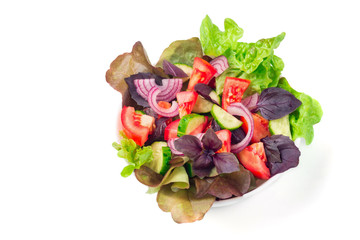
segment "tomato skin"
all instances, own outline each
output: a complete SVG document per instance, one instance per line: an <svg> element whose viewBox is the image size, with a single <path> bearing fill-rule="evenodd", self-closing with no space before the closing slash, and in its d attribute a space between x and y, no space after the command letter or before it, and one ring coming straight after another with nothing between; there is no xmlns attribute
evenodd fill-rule
<svg viewBox="0 0 360 240"><path fill-rule="evenodd" d="M184 91L176 94L176 96L179 106L179 117L181 118L186 115L191 113L198 97L198 93L194 91Z"/></svg>
<svg viewBox="0 0 360 240"><path fill-rule="evenodd" d="M217 151L217 153L224 152L230 152L231 148L231 131L225 129L223 130L222 130L215 132L217 136L223 143L223 145L221 149Z"/></svg>
<svg viewBox="0 0 360 240"><path fill-rule="evenodd" d="M228 106L232 103L237 102L241 102L242 97L244 93L250 84L250 80L243 79L239 78L230 77L226 77L224 85L224 87L222 99L222 108L226 110Z"/></svg>
<svg viewBox="0 0 360 240"><path fill-rule="evenodd" d="M177 138L177 133L178 127L180 120L179 118L178 120L176 120L167 125L166 129L165 127L164 136L164 140L166 141L172 138Z"/></svg>
<svg viewBox="0 0 360 240"><path fill-rule="evenodd" d="M138 146L143 146L146 141L147 141L150 129L147 127L141 126L139 121L137 121L137 115L139 115L135 113L135 109L132 107L128 107L124 106L122 109L121 114L121 121L122 129L127 137L130 139L134 140L136 144L140 145Z"/></svg>
<svg viewBox="0 0 360 240"><path fill-rule="evenodd" d="M195 85L198 83L201 83L208 84L209 82L217 72L215 68L208 62L205 60L198 57L194 57L193 71L190 78L188 86L188 90L193 90Z"/></svg>
<svg viewBox="0 0 360 240"><path fill-rule="evenodd" d="M260 143L252 143L254 144L248 146L243 150L237 154L240 163L247 169L252 173L253 173L255 177L262 179L269 179L271 175L270 176L270 171L268 167L266 165L267 159L265 153L264 146L262 142L258 142Z"/></svg>
<svg viewBox="0 0 360 240"><path fill-rule="evenodd" d="M269 129L269 121L262 117L258 114L254 113L252 113L252 115L254 122L254 131L253 136L251 140L251 143L255 143L260 142L261 139L267 136L271 136ZM245 132L246 134L248 130L248 125L246 121L243 117L240 117L240 119L243 123L242 127Z"/></svg>

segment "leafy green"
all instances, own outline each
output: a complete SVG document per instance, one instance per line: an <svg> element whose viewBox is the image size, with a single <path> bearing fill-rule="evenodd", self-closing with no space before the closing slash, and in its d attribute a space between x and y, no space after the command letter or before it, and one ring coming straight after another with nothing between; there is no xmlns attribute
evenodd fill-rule
<svg viewBox="0 0 360 240"><path fill-rule="evenodd" d="M293 141L298 138L304 138L307 145L311 144L314 136L314 132L313 125L320 122L323 113L321 106L318 101L303 93L298 92L291 87L286 79L287 78L281 78L278 83L278 87L282 88L288 91L294 95L298 99L303 103L293 112L289 115L289 119L292 136Z"/></svg>
<svg viewBox="0 0 360 240"><path fill-rule="evenodd" d="M284 32L273 38L261 39L256 42L257 43L252 43L238 42L234 47L227 50L224 54L228 59L230 67L237 68L249 74L256 70L263 60L273 54L275 48L276 49L285 36Z"/></svg>
<svg viewBox="0 0 360 240"><path fill-rule="evenodd" d="M155 171L146 166L143 166L139 169L135 170L135 175L138 181L143 184L149 187L148 193L154 193L158 191L162 186L166 185L171 184L171 188L174 192L180 189L186 189L190 187L189 178L187 173L183 165L188 159L184 157L173 158L170 162L170 169L166 172L164 176L155 172Z"/></svg>
<svg viewBox="0 0 360 240"><path fill-rule="evenodd" d="M285 38L285 33L280 33L277 37L261 39L254 43L236 42L243 36L243 30L231 19L225 19L225 32L220 31L216 25L212 23L210 18L207 15L202 22L200 29L200 39L205 54L214 56L223 55L228 58L227 59L231 68L228 69L216 79L216 91L219 96L222 92L226 76L250 79L251 83L244 97L256 92L260 93L264 89L270 87L277 86L278 81L284 66L282 59L274 55L274 49L278 48L281 42Z"/></svg>
<svg viewBox="0 0 360 240"><path fill-rule="evenodd" d="M124 79L134 74L141 72L151 73L166 77L166 76L161 69L156 68L152 66L149 60L146 52L141 42L138 41L134 44L131 52L120 55L112 62L109 68L106 73L106 81L116 90L120 92L124 95L128 87Z"/></svg>
<svg viewBox="0 0 360 240"><path fill-rule="evenodd" d="M269 87L273 87L277 86L281 73L284 67L284 64L281 58L276 56L272 54L263 60L255 71L251 73L247 73L237 68L230 68L223 72L220 76L216 78L216 91L218 95L222 94L226 77L235 77L240 78L247 79L251 81L250 85L244 94L244 97L248 96L256 92L261 93L261 91Z"/></svg>
<svg viewBox="0 0 360 240"><path fill-rule="evenodd" d="M200 41L197 37L195 37L185 40L178 40L171 43L168 48L165 49L160 57L160 58L156 65L158 67L163 67L163 60L166 60L173 64L185 64L189 66L193 66L194 58L196 57L200 57L200 59L203 55L202 47Z"/></svg>
<svg viewBox="0 0 360 240"><path fill-rule="evenodd" d="M203 20L201 24L200 31L200 40L205 54L212 56L218 56L223 54L227 49L232 48L236 46L238 40L242 37L243 33L243 29L240 28L232 19L228 18L224 19L224 26L225 32L220 31L218 27L214 24L212 22L208 14Z"/></svg>
<svg viewBox="0 0 360 240"><path fill-rule="evenodd" d="M152 161L153 157L152 152L153 154L152 148L149 146L145 147L141 147L136 144L132 139L129 139L124 137L120 141L120 143L113 142L113 146L118 152L118 157L123 158L126 160L129 165L123 168L121 175L122 177L126 177L130 176L135 169L139 169L142 165L148 162Z"/></svg>
<svg viewBox="0 0 360 240"><path fill-rule="evenodd" d="M182 189L178 191L174 192L169 185L164 185L166 186L162 186L158 193L157 197L157 201L160 208L165 212L171 212L173 220L177 223L185 223L194 222L203 218L206 213L211 207L215 201L215 197L210 195L206 195L201 198L196 198L195 193L195 189L193 186L188 189Z"/></svg>

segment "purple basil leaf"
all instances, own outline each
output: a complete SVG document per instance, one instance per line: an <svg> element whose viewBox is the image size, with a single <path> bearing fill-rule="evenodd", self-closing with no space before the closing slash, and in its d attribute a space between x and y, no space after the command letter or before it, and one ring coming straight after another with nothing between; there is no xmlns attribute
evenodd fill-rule
<svg viewBox="0 0 360 240"><path fill-rule="evenodd" d="M221 152L223 153L216 153L213 157L213 161L215 165L216 169L219 174L225 173L229 173L233 172L238 171L240 170L239 166L239 162L235 155L231 153L225 152Z"/></svg>
<svg viewBox="0 0 360 240"><path fill-rule="evenodd" d="M144 108L143 110L147 116L148 115L154 117L156 120L158 118L158 114L151 108Z"/></svg>
<svg viewBox="0 0 360 240"><path fill-rule="evenodd" d="M231 136L231 143L232 145L236 144L240 142L245 138L246 134L242 128L237 128L239 129L232 130L231 133L232 133Z"/></svg>
<svg viewBox="0 0 360 240"><path fill-rule="evenodd" d="M193 168L193 173L201 178L209 175L211 171L214 166L213 158L209 155L205 153L202 153L198 158L193 161L192 170Z"/></svg>
<svg viewBox="0 0 360 240"><path fill-rule="evenodd" d="M217 136L213 129L209 128L203 136L201 141L203 144L204 149L209 150L211 150L215 152L222 148L222 142Z"/></svg>
<svg viewBox="0 0 360 240"><path fill-rule="evenodd" d="M302 103L294 95L287 91L281 88L271 87L263 90L260 96L259 100L257 104L257 109L265 119L271 120L278 119L287 115L291 113L297 109Z"/></svg>
<svg viewBox="0 0 360 240"><path fill-rule="evenodd" d="M211 126L212 129L216 132L216 131L220 131L221 129L220 125L219 125L215 119L212 119Z"/></svg>
<svg viewBox="0 0 360 240"><path fill-rule="evenodd" d="M202 151L202 148L200 140L196 137L192 135L185 135L174 141L174 145L176 149L177 150L183 153L191 159L195 159L199 157Z"/></svg>
<svg viewBox="0 0 360 240"><path fill-rule="evenodd" d="M184 78L189 76L185 73L185 72L173 64L166 60L163 60L163 69L165 73L174 77Z"/></svg>
<svg viewBox="0 0 360 240"><path fill-rule="evenodd" d="M131 77L125 78L126 83L127 83L131 98L139 105L145 107L150 107L148 101L146 100L137 93L135 83L134 85L134 80L137 79L145 79L154 78L157 84L160 85L162 84L162 79L161 77L151 73L139 73L135 74L130 76Z"/></svg>
<svg viewBox="0 0 360 240"><path fill-rule="evenodd" d="M220 105L210 97L210 93L214 90L211 87L206 84L202 83L198 83L194 86L194 90L204 98L209 101L215 104Z"/></svg>
<svg viewBox="0 0 360 240"><path fill-rule="evenodd" d="M289 137L281 135L275 135L261 139L264 144L265 151L267 159L267 164L270 170L271 176L281 173L291 168L296 167L299 163L300 152L293 141ZM280 158L281 162L279 162L278 156L276 152L276 147L280 154Z"/></svg>
<svg viewBox="0 0 360 240"><path fill-rule="evenodd" d="M156 126L155 130L149 137L145 144L146 146L151 144L156 141L164 141L164 135L165 129L167 125L166 121L170 118L168 118L162 117L155 120L155 126Z"/></svg>

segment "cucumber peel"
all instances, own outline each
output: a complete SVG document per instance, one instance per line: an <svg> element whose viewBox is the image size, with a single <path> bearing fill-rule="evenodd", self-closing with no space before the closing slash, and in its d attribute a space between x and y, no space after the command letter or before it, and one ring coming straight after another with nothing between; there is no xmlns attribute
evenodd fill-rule
<svg viewBox="0 0 360 240"><path fill-rule="evenodd" d="M234 130L238 128L242 125L242 122L232 115L220 107L218 105L214 104L211 110L211 113L213 117L217 122L222 129Z"/></svg>

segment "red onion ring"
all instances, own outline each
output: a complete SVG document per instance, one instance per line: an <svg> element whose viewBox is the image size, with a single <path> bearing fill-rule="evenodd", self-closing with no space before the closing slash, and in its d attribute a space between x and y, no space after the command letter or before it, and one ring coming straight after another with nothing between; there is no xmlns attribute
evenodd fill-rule
<svg viewBox="0 0 360 240"><path fill-rule="evenodd" d="M260 95L257 93L254 94L245 98L241 101L242 104L250 110L248 111L251 111L256 110Z"/></svg>
<svg viewBox="0 0 360 240"><path fill-rule="evenodd" d="M160 89L161 91L158 96L158 101L164 101L168 102L176 98L176 93L180 92L182 87L183 80L179 78L177 79L163 79L162 81L163 85L162 86L158 86L155 81L155 79L138 79L134 80L134 85L135 83L137 93L146 100L148 99L149 91L150 91L152 87L156 87Z"/></svg>
<svg viewBox="0 0 360 240"><path fill-rule="evenodd" d="M248 125L248 130L246 135L244 139L240 142L231 146L231 152L236 153L237 153L243 150L250 142L254 132L254 121L250 111L241 103L237 102L238 103L233 103L228 106L227 110L230 114L244 117Z"/></svg>
<svg viewBox="0 0 360 240"><path fill-rule="evenodd" d="M164 108L159 106L157 102L157 97L161 91L160 89L155 86L153 87L152 87L150 91L147 99L150 106L156 113L162 116L167 117L173 117L178 115L179 114L178 109L179 109L178 104L176 101L173 101L171 107L167 109Z"/></svg>
<svg viewBox="0 0 360 240"><path fill-rule="evenodd" d="M209 63L216 69L217 73L213 76L217 77L226 70L229 66L227 59L225 56L220 56L215 58Z"/></svg>

